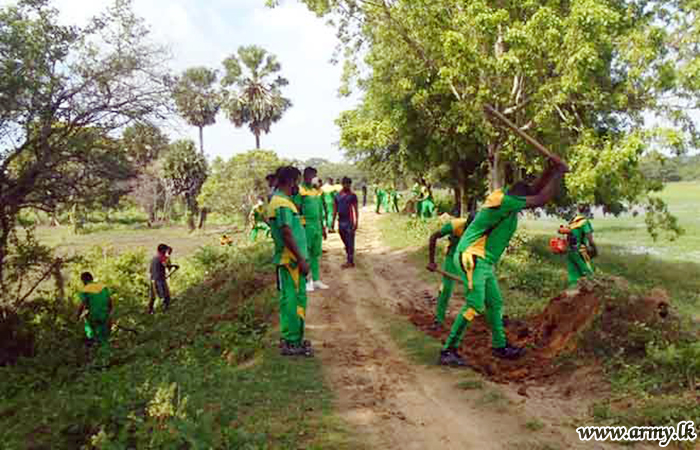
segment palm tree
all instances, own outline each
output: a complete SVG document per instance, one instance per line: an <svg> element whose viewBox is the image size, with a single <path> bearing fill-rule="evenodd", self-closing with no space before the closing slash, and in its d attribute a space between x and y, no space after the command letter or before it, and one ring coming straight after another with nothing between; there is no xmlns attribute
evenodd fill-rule
<svg viewBox="0 0 700 450"><path fill-rule="evenodd" d="M223 98L215 86L218 77L216 71L205 67L194 67L186 70L177 81L173 93L176 106L181 116L191 125L199 128L200 152L204 154L203 143L203 128L215 123Z"/></svg>
<svg viewBox="0 0 700 450"><path fill-rule="evenodd" d="M265 49L255 46L244 46L237 49L238 56L232 55L224 60L225 75L222 81L223 86L232 88L228 93L224 106L229 119L237 128L247 124L250 130L255 136L257 149L260 149L260 134L269 133L271 125L279 121L288 108L292 105L290 100L282 96L281 88L287 85L288 81L277 73L282 69L275 55L268 53Z"/></svg>

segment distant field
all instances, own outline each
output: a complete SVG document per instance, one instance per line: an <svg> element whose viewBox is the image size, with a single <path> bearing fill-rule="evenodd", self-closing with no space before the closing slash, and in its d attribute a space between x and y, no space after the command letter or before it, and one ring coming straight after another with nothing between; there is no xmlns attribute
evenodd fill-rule
<svg viewBox="0 0 700 450"><path fill-rule="evenodd" d="M204 244L218 244L222 233L235 231L237 226L227 227L219 225L208 227L203 231L197 231L191 234L187 228L180 225L150 229L144 226L132 227L121 227L114 229L102 231L96 231L86 234L74 234L71 227L38 227L37 236L40 242L55 248L60 253L66 255L79 253L93 246L113 246L117 251L124 250L135 250L142 248L149 253L155 250L158 244L165 243L174 248L174 257L181 257L188 256ZM238 230L242 230L242 225L237 225Z"/></svg>
<svg viewBox="0 0 700 450"><path fill-rule="evenodd" d="M662 236L655 242L647 232L643 213L634 218L631 214L618 217L610 216L596 215L593 220L596 241L613 246L617 251L635 254L654 256L665 260L699 262L700 256L700 182L680 182L668 184L660 195L669 205L669 211L678 217L680 225L685 229L685 234L674 241L670 241L667 236ZM559 225L565 222L558 219L548 218L524 219L521 225L534 233L555 236Z"/></svg>

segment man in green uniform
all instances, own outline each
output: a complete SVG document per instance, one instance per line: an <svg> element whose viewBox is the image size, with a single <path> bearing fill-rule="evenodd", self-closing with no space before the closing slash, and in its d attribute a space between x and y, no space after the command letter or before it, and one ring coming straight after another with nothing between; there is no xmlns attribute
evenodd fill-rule
<svg viewBox="0 0 700 450"><path fill-rule="evenodd" d="M418 205L418 216L422 218L432 218L435 214L435 204L432 196L432 192L429 186L423 185L420 189L420 195Z"/></svg>
<svg viewBox="0 0 700 450"><path fill-rule="evenodd" d="M507 190L496 190L490 194L460 240L454 255L454 263L460 270L460 274L465 283L466 303L456 318L448 338L441 352L439 364L454 366L462 366L466 364L457 351L466 330L477 315L484 314L492 332L492 352L494 356L506 359L517 359L523 354L523 349L511 346L507 343L502 318L502 299L493 267L498 263L517 227L519 212L526 208L536 208L544 205L553 198L558 189L560 179L569 168L562 162L558 161L549 166L538 180L531 185L521 182Z"/></svg>
<svg viewBox="0 0 700 450"><path fill-rule="evenodd" d="M386 213L388 211L386 201L387 203L387 194L383 186L379 185L375 188L376 204L376 213L381 214L380 209L383 207Z"/></svg>
<svg viewBox="0 0 700 450"><path fill-rule="evenodd" d="M78 294L80 299L80 305L77 315L79 320L85 310L87 311L84 328L87 340L89 345L98 344L98 350L102 353L106 353L109 347L110 325L110 317L112 310L112 304L110 296L110 291L104 285L94 282L93 277L88 271L81 274L81 280L84 285L82 291Z"/></svg>
<svg viewBox="0 0 700 450"><path fill-rule="evenodd" d="M568 235L568 250L567 254L568 276L568 289L575 288L580 278L589 276L593 274L593 268L591 259L597 256L597 248L593 239L593 229L591 223L583 214L584 208L580 205L579 213L574 219L569 222L568 227L560 226L559 233Z"/></svg>
<svg viewBox="0 0 700 450"><path fill-rule="evenodd" d="M316 289L320 289L324 290L330 288L320 280L320 260L322 252L322 246L323 240L327 238L327 232L326 227L323 223L324 210L324 206L322 198L322 192L319 186L319 181L316 179L317 171L314 167L306 167L303 174L304 181L300 187L299 192L301 199L304 226L305 228L311 274L311 280L307 281L307 291L311 292Z"/></svg>
<svg viewBox="0 0 700 450"><path fill-rule="evenodd" d="M450 221L430 237L429 246L429 262L427 269L433 272L437 270L437 265L435 261L436 245L438 239L445 237L449 237L449 242L442 270L456 276L460 276L460 269L455 265L454 256L459 241L471 219L455 219ZM437 301L437 308L434 323L431 328L434 332L441 330L444 322L448 304L453 292L454 286L454 280L443 275L442 284Z"/></svg>
<svg viewBox="0 0 700 450"><path fill-rule="evenodd" d="M304 340L305 319L307 298L306 293L306 276L309 272L306 236L299 210L291 198L298 193L298 182L301 174L295 167L287 166L279 169L277 173L277 189L271 199L268 209L267 215L275 245L274 262L277 267L277 284L279 292L280 324L282 339L281 354L287 356L313 356L313 350L310 343Z"/></svg>
<svg viewBox="0 0 700 450"><path fill-rule="evenodd" d="M393 186L389 189L389 206L390 212L398 213L400 211L399 206L399 194L395 186L391 185Z"/></svg>
<svg viewBox="0 0 700 450"><path fill-rule="evenodd" d="M254 242L257 239L258 233L263 232L269 237L270 235L270 230L269 226L265 220L265 212L266 208L264 198L261 197L251 211L249 219L253 224L250 234L250 240Z"/></svg>
<svg viewBox="0 0 700 450"><path fill-rule="evenodd" d="M332 178L328 178L326 183L321 187L324 210L323 213L324 225L330 233L335 233L332 221L333 219L333 209L334 199L337 194L336 188L334 182Z"/></svg>

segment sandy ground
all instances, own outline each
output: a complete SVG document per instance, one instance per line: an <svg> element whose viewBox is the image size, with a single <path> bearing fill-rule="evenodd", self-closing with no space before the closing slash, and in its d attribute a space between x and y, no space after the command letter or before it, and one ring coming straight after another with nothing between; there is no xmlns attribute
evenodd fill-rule
<svg viewBox="0 0 700 450"><path fill-rule="evenodd" d="M420 279L416 267L408 263L406 251L392 250L383 245L377 223L378 215L363 209L357 238L356 269L340 269L345 257L339 235L331 234L324 245L325 252L322 263L322 279L331 286L330 290L310 293L307 313L308 333L322 362L329 383L337 396L336 405L338 412L355 430L369 448L426 449L590 449L618 448L602 443L579 441L575 432L576 417L585 413L586 402L572 393L571 386L528 386L526 394L522 385L498 385L485 381L483 389L463 390L458 387L459 382L476 375L468 369L455 369L423 365L409 359L390 337L385 317L389 314L398 314L402 308L430 307L428 300L438 287L438 280L431 284ZM454 296L450 306L453 315L462 304L462 298ZM570 382L578 386L586 382L586 374L580 374Z"/></svg>

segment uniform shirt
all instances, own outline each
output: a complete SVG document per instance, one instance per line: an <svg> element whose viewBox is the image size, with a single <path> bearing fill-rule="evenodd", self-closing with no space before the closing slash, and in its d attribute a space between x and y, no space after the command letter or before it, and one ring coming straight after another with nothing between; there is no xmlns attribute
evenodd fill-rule
<svg viewBox="0 0 700 450"><path fill-rule="evenodd" d="M308 254L306 238L306 234L302 225L298 208L289 196L280 191L276 191L269 204L267 213L271 229L271 233L275 244L274 263L278 265L285 265L296 262L296 258L290 250L285 246L282 233L282 227L287 226L291 229L292 235L297 245L299 252L304 259L308 258Z"/></svg>
<svg viewBox="0 0 700 450"><path fill-rule="evenodd" d="M449 245L447 251L447 256L449 257L453 255L462 236L466 228L468 223L468 219L456 219L450 221L441 228L441 236L449 236Z"/></svg>
<svg viewBox="0 0 700 450"><path fill-rule="evenodd" d="M322 196L323 192L319 189L304 183L300 188L299 194L300 194L303 216L306 222L306 223L315 222L313 223L320 222L323 216L323 201Z"/></svg>
<svg viewBox="0 0 700 450"><path fill-rule="evenodd" d="M358 205L358 200L356 194L352 193L346 193L342 192L336 196L335 203L338 215L339 227L343 226L347 228L353 225L352 215L352 205Z"/></svg>
<svg viewBox="0 0 700 450"><path fill-rule="evenodd" d="M99 283L91 282L84 286L79 295L80 300L85 306L88 311L88 320L101 321L107 320L109 313L109 306L110 292L105 286Z"/></svg>
<svg viewBox="0 0 700 450"><path fill-rule="evenodd" d="M571 234L570 234L572 242L569 244L575 249L582 245L588 245L589 243L586 237L587 234L593 233L592 225L588 219L584 216L578 215L569 223L569 229L571 230Z"/></svg>
<svg viewBox="0 0 700 450"><path fill-rule="evenodd" d="M482 257L486 261L495 265L499 260L508 245L510 240L517 228L518 220L518 213L526 207L526 197L509 195L498 189L488 196L484 204L464 233L457 247L458 253L468 252L476 256Z"/></svg>
<svg viewBox="0 0 700 450"><path fill-rule="evenodd" d="M254 208L252 212L255 223L260 223L265 221L265 204L261 202L258 202Z"/></svg>
<svg viewBox="0 0 700 450"><path fill-rule="evenodd" d="M150 276L151 280L156 281L165 281L166 277L166 273L165 266L166 259L159 255L155 255L152 259L150 266Z"/></svg>

